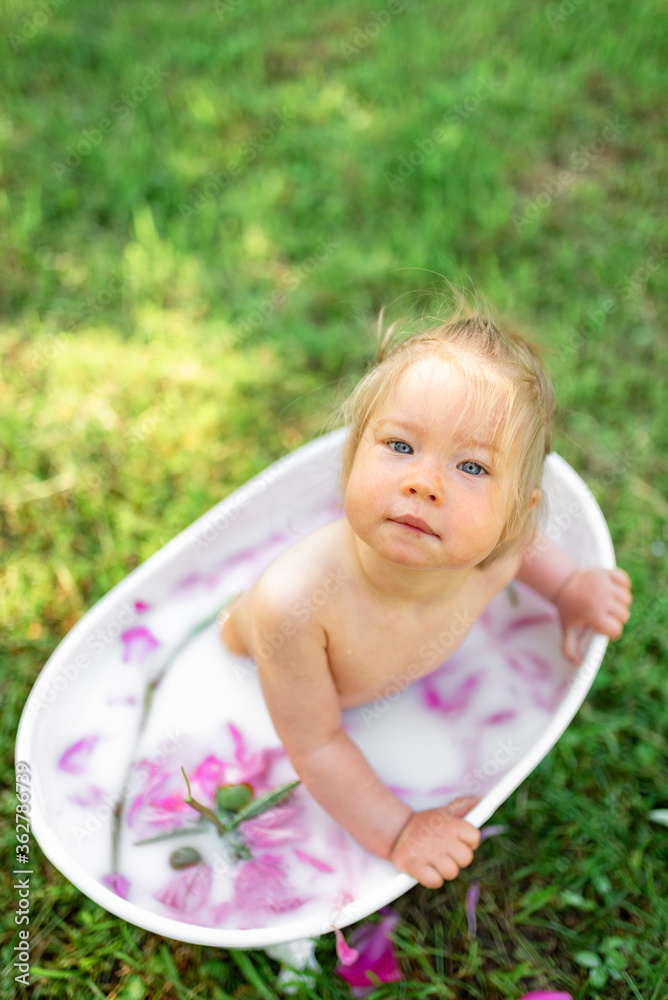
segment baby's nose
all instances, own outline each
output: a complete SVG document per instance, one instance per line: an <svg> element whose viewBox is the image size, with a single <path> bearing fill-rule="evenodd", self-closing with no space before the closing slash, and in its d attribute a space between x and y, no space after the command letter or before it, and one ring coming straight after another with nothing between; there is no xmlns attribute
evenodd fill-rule
<svg viewBox="0 0 668 1000"><path fill-rule="evenodd" d="M435 501L437 497L436 493L432 493L425 489L410 487L409 490L410 493L419 495Z"/></svg>
<svg viewBox="0 0 668 1000"><path fill-rule="evenodd" d="M441 501L443 498L444 490L441 478L437 473L425 469L417 471L411 476L407 477L406 482L407 491L411 494L420 496L421 498L433 501Z"/></svg>

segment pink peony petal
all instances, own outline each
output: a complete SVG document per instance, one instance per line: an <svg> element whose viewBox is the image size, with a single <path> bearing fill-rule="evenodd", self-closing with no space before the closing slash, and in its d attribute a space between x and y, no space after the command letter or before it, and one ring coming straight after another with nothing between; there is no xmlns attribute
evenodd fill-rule
<svg viewBox="0 0 668 1000"><path fill-rule="evenodd" d="M59 760L58 765L60 769L72 774L80 774L84 772L88 764L89 758L99 738L97 735L91 735L83 738L70 746L62 755Z"/></svg>
<svg viewBox="0 0 668 1000"><path fill-rule="evenodd" d="M281 858L277 855L265 853L240 865L239 872L235 880L233 904L241 910L254 916L264 912L277 913L287 912L303 905L308 900L290 894L290 887L287 882L285 870Z"/></svg>
<svg viewBox="0 0 668 1000"><path fill-rule="evenodd" d="M310 855L309 855L297 848L294 848L294 852L300 861L311 865L317 869L318 871L331 873L336 870L324 862L317 859Z"/></svg>
<svg viewBox="0 0 668 1000"><path fill-rule="evenodd" d="M443 699L434 685L428 682L423 686L423 698L428 708L439 711L451 716L453 720L462 714L468 707L482 678L486 672L484 669L475 672L464 680L447 701Z"/></svg>
<svg viewBox="0 0 668 1000"><path fill-rule="evenodd" d="M196 783L203 792L206 799L212 803L216 788L220 785L231 783L227 780L226 775L228 765L221 760L210 754L201 762L189 779L192 785Z"/></svg>
<svg viewBox="0 0 668 1000"><path fill-rule="evenodd" d="M344 966L349 966L356 962L359 956L358 951L348 946L341 930L337 928L335 930L336 950L338 958Z"/></svg>
<svg viewBox="0 0 668 1000"><path fill-rule="evenodd" d="M148 760L141 760L136 768L148 770L148 776L143 783L140 791L130 807L127 818L128 825L135 826L135 815L139 810L143 811L142 819L148 823L165 823L164 810L159 810L159 819L152 810L158 793L162 791L163 787L173 776L172 772L160 772L159 767ZM174 820L171 816L166 818L169 825L174 826ZM137 776L137 769L134 774Z"/></svg>
<svg viewBox="0 0 668 1000"><path fill-rule="evenodd" d="M480 832L481 836L480 841L482 843L486 839L490 837L505 833L510 829L506 824L498 824L496 825L486 825L480 828Z"/></svg>
<svg viewBox="0 0 668 1000"><path fill-rule="evenodd" d="M367 973L371 972L382 982L392 982L403 978L390 936L400 919L398 913L387 906L379 911L383 919L378 923L364 925L355 929L350 935L348 947L358 951L358 959L348 966L342 964L336 967L336 973L348 982L354 996L361 997L377 988Z"/></svg>
<svg viewBox="0 0 668 1000"><path fill-rule="evenodd" d="M499 642L504 642L507 638L517 631L530 627L540 625L551 624L558 620L558 613L555 607L554 612L546 612L534 614L529 614L515 619L506 624L499 633L498 638Z"/></svg>
<svg viewBox="0 0 668 1000"><path fill-rule="evenodd" d="M518 713L514 710L506 710L494 714L483 720L483 725L495 725L512 720Z"/></svg>
<svg viewBox="0 0 668 1000"><path fill-rule="evenodd" d="M572 995L564 992L546 991L542 991L538 990L525 994L518 1000L573 1000Z"/></svg>
<svg viewBox="0 0 668 1000"><path fill-rule="evenodd" d="M550 681L552 672L550 666L544 658L530 650L519 650L518 655L508 654L506 657L506 661L513 670L530 680Z"/></svg>
<svg viewBox="0 0 668 1000"><path fill-rule="evenodd" d="M104 800L105 792L97 786L89 784L86 791L82 794L73 795L69 796L70 800L85 808L95 807L101 804Z"/></svg>
<svg viewBox="0 0 668 1000"><path fill-rule="evenodd" d="M213 880L213 874L211 868L207 865L200 865L187 869L181 874L172 879L163 889L156 893L154 898L179 912L192 913L199 909L208 899Z"/></svg>
<svg viewBox="0 0 668 1000"><path fill-rule="evenodd" d="M243 835L250 843L250 847L271 847L276 845L293 841L306 839L309 835L305 828L293 825L286 825L302 814L301 806L280 805L267 811L256 818L240 823L240 829Z"/></svg>
<svg viewBox="0 0 668 1000"><path fill-rule="evenodd" d="M142 663L148 654L155 648L162 645L145 626L138 626L127 630L121 634L121 639L124 645L123 662Z"/></svg>
<svg viewBox="0 0 668 1000"><path fill-rule="evenodd" d="M467 890L465 906L469 933L472 938L476 936L477 923L476 920L476 908L479 897L480 889L479 882L476 880L471 883Z"/></svg>
<svg viewBox="0 0 668 1000"><path fill-rule="evenodd" d="M111 889L123 899L127 899L127 895L129 890L130 884L129 880L124 876L116 873L112 873L106 875L101 879L102 883Z"/></svg>

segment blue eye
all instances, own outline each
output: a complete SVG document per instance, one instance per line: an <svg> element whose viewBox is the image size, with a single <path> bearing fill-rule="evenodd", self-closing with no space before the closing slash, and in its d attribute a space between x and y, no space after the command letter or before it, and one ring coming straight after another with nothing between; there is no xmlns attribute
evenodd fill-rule
<svg viewBox="0 0 668 1000"><path fill-rule="evenodd" d="M460 467L469 474L475 476L479 476L481 472L486 474L486 470L481 467L477 462L471 461L460 463ZM472 471L475 469L480 471Z"/></svg>
<svg viewBox="0 0 668 1000"><path fill-rule="evenodd" d="M390 440L386 442L395 453L400 454L410 454L412 451L412 447L405 442L400 440ZM396 451L391 446L395 444L401 445L409 451Z"/></svg>

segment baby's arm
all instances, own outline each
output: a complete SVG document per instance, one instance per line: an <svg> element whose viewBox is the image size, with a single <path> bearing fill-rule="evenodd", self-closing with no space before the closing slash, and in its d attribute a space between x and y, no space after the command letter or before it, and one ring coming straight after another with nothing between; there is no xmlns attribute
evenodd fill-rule
<svg viewBox="0 0 668 1000"><path fill-rule="evenodd" d="M415 813L387 789L359 749L341 728L339 699L327 658L325 628L312 620L304 624L295 619L288 608L294 604L285 595L276 593L276 584L263 587L261 580L255 595L253 607L253 640L260 683L275 729L302 783L323 808L362 845L427 886L436 889L470 863L480 839L479 831L459 816L469 811L478 799L457 800L446 807ZM261 637L277 632L289 636L281 648L263 656L259 651L268 647Z"/></svg>
<svg viewBox="0 0 668 1000"><path fill-rule="evenodd" d="M632 601L630 589L631 580L622 569L607 570L601 567L583 570L544 536L538 535L533 544L525 550L516 578L526 583L557 606L563 631L562 653L578 666L582 659L579 642L588 627L614 640L622 634L623 627L630 616L628 608Z"/></svg>

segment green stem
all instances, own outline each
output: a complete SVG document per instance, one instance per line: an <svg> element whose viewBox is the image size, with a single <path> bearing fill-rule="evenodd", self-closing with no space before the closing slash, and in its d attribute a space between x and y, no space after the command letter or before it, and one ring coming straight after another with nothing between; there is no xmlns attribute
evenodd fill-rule
<svg viewBox="0 0 668 1000"><path fill-rule="evenodd" d="M114 810L112 833L112 873L118 873L120 845L120 834L127 789L130 783L132 765L143 730L147 720L154 692L164 678L165 674L176 658L189 644L198 635L216 619L222 610L238 596L237 590L227 598L216 612L198 623L189 630L181 641L170 654L157 675L147 686L142 713L122 787L121 795Z"/></svg>
<svg viewBox="0 0 668 1000"><path fill-rule="evenodd" d="M301 781L297 780L273 790L252 802L243 809L238 812L236 816L225 825L224 832L228 832L238 826L240 823L260 815L267 810L278 804L288 797Z"/></svg>
<svg viewBox="0 0 668 1000"><path fill-rule="evenodd" d="M134 846L138 846L174 838L181 836L188 836L192 834L198 834L206 832L206 827L201 825L184 828L179 828L163 834L157 835L153 837L134 842Z"/></svg>
<svg viewBox="0 0 668 1000"><path fill-rule="evenodd" d="M221 835L227 832L226 828L212 810L198 802L192 798L190 786L185 770L182 765L181 769L185 779L188 791L188 797L183 800L199 813L214 824Z"/></svg>

